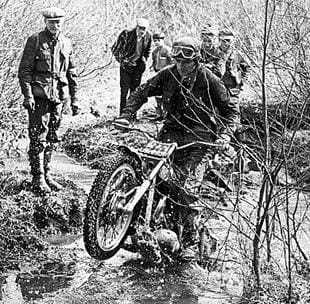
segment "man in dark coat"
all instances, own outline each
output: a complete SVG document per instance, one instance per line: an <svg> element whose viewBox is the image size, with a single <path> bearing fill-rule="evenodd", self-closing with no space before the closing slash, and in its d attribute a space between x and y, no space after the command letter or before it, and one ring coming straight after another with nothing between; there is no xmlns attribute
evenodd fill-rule
<svg viewBox="0 0 310 304"><path fill-rule="evenodd" d="M120 86L121 90L120 99L120 114L126 105L127 96L129 91L132 92L140 85L143 73L146 67L146 62L150 54L151 46L151 33L147 29L149 25L149 21L143 18L138 18L136 26L133 30L125 30L121 32L117 40L112 47L112 52L116 59L120 64Z"/></svg>
<svg viewBox="0 0 310 304"><path fill-rule="evenodd" d="M159 135L159 140L165 142L175 142L179 145L184 145L195 141L216 142L224 149L228 144L238 125L240 116L238 105L231 101L229 94L222 82L207 68L200 63L200 44L194 39L190 37L182 37L173 42L171 54L176 63L159 71L156 75L140 86L129 96L127 103L120 116L114 123L119 126L128 126L131 119L139 108L152 96L162 96L166 115L163 126ZM183 173L177 183L185 185L186 178L190 176L200 178L204 173L201 164L204 154L204 147L200 146L187 150L182 150L175 155L174 163ZM176 200L184 205L184 218L189 219L189 210L185 207L192 203L190 197L175 188L171 191L171 195L180 195ZM187 226L193 226L191 222Z"/></svg>
<svg viewBox="0 0 310 304"><path fill-rule="evenodd" d="M51 188L55 190L59 190L63 187L53 179L50 173L50 166L52 153L60 139L58 131L62 117L62 112L65 104L71 98L71 107L73 116L79 113L79 109L77 96L78 86L76 79L76 70L73 59L73 52L70 40L61 33L62 28L65 16L65 12L61 8L55 7L51 7L43 12L44 20L46 28L42 31L29 37L25 46L19 68L18 74L21 90L24 97L23 106L28 110L29 118L29 131L30 143L28 152L31 170L31 174L33 175L32 184L33 191L43 195L51 192Z"/></svg>

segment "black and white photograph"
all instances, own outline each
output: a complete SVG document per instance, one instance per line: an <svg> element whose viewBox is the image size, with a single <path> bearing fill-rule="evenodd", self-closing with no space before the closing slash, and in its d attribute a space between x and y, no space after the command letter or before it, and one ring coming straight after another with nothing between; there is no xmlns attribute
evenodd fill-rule
<svg viewBox="0 0 310 304"><path fill-rule="evenodd" d="M310 302L310 0L0 0L0 304L305 304Z"/></svg>

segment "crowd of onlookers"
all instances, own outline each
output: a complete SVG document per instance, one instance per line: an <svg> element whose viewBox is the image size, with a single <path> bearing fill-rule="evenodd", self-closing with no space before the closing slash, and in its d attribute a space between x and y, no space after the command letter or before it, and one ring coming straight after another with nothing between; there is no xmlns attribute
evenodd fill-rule
<svg viewBox="0 0 310 304"><path fill-rule="evenodd" d="M149 30L149 21L143 18L138 18L135 29L122 31L117 40L112 47L112 51L116 59L120 64L120 81L121 91L120 114L125 106L129 91L133 92L140 83L142 75L145 69L145 63L151 53L151 69L155 72L157 72L174 62L171 53L171 49L165 42L165 34L160 31L156 31L152 34ZM204 65L223 81L232 98L238 98L245 78L249 68L247 61L241 56L240 52L234 46L235 36L232 30L225 28L216 31L209 23L208 26L203 27L200 32L200 39L198 39L200 46L200 63ZM161 96L156 96L158 120L163 118L163 106L161 102Z"/></svg>

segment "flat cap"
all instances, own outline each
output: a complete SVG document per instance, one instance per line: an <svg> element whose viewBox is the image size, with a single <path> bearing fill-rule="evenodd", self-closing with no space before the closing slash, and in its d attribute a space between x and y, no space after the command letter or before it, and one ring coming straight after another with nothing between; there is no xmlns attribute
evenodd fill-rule
<svg viewBox="0 0 310 304"><path fill-rule="evenodd" d="M219 32L219 36L228 36L235 37L235 35L230 29L224 28L225 29L221 29Z"/></svg>
<svg viewBox="0 0 310 304"><path fill-rule="evenodd" d="M55 20L61 19L61 18L65 17L65 11L62 9L58 7L50 7L46 9L45 9L42 14L46 19Z"/></svg>
<svg viewBox="0 0 310 304"><path fill-rule="evenodd" d="M212 25L210 25L203 27L201 30L201 36L214 36L215 34L215 30L210 26Z"/></svg>
<svg viewBox="0 0 310 304"><path fill-rule="evenodd" d="M147 19L143 18L138 18L137 21L137 26L142 27L143 27L147 28L149 25L149 21Z"/></svg>
<svg viewBox="0 0 310 304"><path fill-rule="evenodd" d="M153 35L153 39L164 39L165 38L165 34L161 32L155 32Z"/></svg>

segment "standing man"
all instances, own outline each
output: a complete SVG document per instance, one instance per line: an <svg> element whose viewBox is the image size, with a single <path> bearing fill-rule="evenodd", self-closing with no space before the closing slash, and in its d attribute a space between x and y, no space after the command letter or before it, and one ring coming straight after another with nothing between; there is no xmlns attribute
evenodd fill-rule
<svg viewBox="0 0 310 304"><path fill-rule="evenodd" d="M117 40L112 47L112 52L116 59L120 64L120 85L121 89L120 100L120 114L125 107L127 96L129 91L132 92L140 85L143 73L146 67L146 62L150 54L151 44L151 33L147 29L149 25L149 21L143 18L138 18L137 20L136 27L132 30L125 30L121 32Z"/></svg>
<svg viewBox="0 0 310 304"><path fill-rule="evenodd" d="M206 26L208 27L204 27L201 31L201 62L208 68L217 76L220 78L224 75L225 71L225 60L223 52L220 52L215 45L214 42L215 35L214 30L212 30L211 26Z"/></svg>
<svg viewBox="0 0 310 304"><path fill-rule="evenodd" d="M231 97L235 98L239 98L239 97L245 78L249 71L249 66L248 64L241 55L234 47L234 43L235 37L232 31L228 29L223 29L219 31L219 45L218 49L223 55L225 59L226 64L225 65L225 72L223 76L222 75L222 80L230 93Z"/></svg>
<svg viewBox="0 0 310 304"><path fill-rule="evenodd" d="M155 46L154 50L152 52L152 67L155 72L158 72L163 68L173 63L173 61L170 53L171 51L170 47L164 44L164 40L165 36L163 33L159 32L155 32L153 35L153 39ZM156 96L156 104L157 102L156 111L158 116L157 116L156 120L160 120L164 118L164 111L162 101L162 96Z"/></svg>
<svg viewBox="0 0 310 304"><path fill-rule="evenodd" d="M46 26L44 30L29 37L25 46L19 68L18 74L21 90L24 97L23 106L28 110L29 120L29 124L28 128L29 132L30 143L28 152L32 177L32 189L36 194L44 195L51 192L51 189L59 190L63 187L53 179L50 173L50 165L53 151L57 143L60 141L58 131L62 117L62 112L64 104L67 100L71 99L71 109L73 115L77 115L79 111L77 96L78 86L76 79L76 71L73 59L73 53L70 40L61 33L65 16L65 12L61 8L55 7L51 7L43 12L44 21Z"/></svg>

